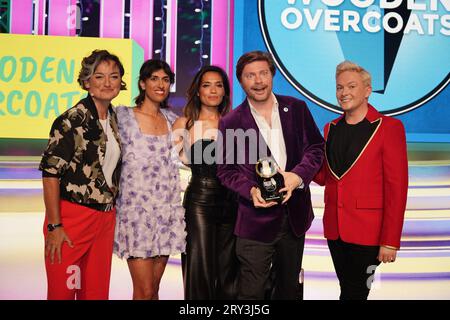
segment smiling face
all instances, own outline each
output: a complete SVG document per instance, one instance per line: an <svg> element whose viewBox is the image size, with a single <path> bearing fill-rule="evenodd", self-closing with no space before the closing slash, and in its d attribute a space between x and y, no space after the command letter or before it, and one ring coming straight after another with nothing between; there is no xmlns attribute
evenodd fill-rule
<svg viewBox="0 0 450 320"><path fill-rule="evenodd" d="M200 84L198 95L202 106L209 107L218 107L222 103L225 93L225 91L222 76L217 72L210 71L205 73L202 77Z"/></svg>
<svg viewBox="0 0 450 320"><path fill-rule="evenodd" d="M164 70L160 69L161 70L154 71L149 78L144 81L139 82L141 89L145 91L145 98L158 105L162 102L167 98L169 94L170 84L170 78L168 74Z"/></svg>
<svg viewBox="0 0 450 320"><path fill-rule="evenodd" d="M108 104L119 94L121 86L121 82L122 78L120 74L120 71L117 65L114 61L107 60L100 63L97 67L92 75L88 80L84 82L86 88L93 99L103 103Z"/></svg>
<svg viewBox="0 0 450 320"><path fill-rule="evenodd" d="M345 71L336 76L336 97L339 104L345 113L350 114L365 110L368 106L368 97L370 96L372 89L370 85L365 84L362 77L360 73L353 71Z"/></svg>
<svg viewBox="0 0 450 320"><path fill-rule="evenodd" d="M273 84L273 76L270 70L269 64L265 61L255 61L246 65L243 69L241 79L240 79L242 88L246 93L248 98L252 104L255 104L267 102L271 97L272 90Z"/></svg>

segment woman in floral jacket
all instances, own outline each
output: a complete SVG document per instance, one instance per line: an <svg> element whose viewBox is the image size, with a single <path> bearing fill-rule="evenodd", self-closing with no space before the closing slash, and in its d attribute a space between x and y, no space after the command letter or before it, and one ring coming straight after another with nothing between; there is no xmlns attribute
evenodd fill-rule
<svg viewBox="0 0 450 320"><path fill-rule="evenodd" d="M118 191L118 182L120 174L121 154L116 114L110 103L127 86L122 80L124 69L118 57L105 50L96 50L83 59L78 81L82 88L88 91L87 97L65 112L55 120L50 131L50 137L39 167L43 174L43 188L46 214L44 225L45 247L45 261L48 284L48 299L108 299L115 223L115 211L114 204Z"/></svg>

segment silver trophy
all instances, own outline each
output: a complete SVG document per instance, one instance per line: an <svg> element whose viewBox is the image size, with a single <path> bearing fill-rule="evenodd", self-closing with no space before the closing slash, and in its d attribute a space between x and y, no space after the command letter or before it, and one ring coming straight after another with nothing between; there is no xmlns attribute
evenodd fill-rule
<svg viewBox="0 0 450 320"><path fill-rule="evenodd" d="M279 192L280 189L284 187L284 180L282 175L278 171L278 166L276 162L273 158L269 157L265 157L257 160L255 167L258 185L261 192L262 197L266 202L275 201L281 203L285 194Z"/></svg>

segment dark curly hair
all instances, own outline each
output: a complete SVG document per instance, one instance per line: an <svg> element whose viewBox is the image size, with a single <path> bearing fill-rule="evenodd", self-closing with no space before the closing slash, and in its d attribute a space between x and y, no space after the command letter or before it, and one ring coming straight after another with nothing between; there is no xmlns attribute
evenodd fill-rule
<svg viewBox="0 0 450 320"><path fill-rule="evenodd" d="M77 81L84 90L88 90L85 85L85 81L88 81L93 74L100 63L106 61L112 61L116 64L119 69L120 74L122 79L124 75L124 68L119 58L115 55L110 53L106 50L95 50L88 56L83 58L81 65L81 69ZM126 84L121 78L121 86L120 90L126 90Z"/></svg>

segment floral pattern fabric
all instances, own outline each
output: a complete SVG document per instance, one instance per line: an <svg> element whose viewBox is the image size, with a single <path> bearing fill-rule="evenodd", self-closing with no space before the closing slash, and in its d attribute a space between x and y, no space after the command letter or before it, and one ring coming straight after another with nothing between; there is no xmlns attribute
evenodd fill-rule
<svg viewBox="0 0 450 320"><path fill-rule="evenodd" d="M87 97L55 119L52 126L47 146L43 153L39 168L43 173L43 177L55 177L60 179L60 197L71 202L82 204L113 204L118 192L121 161L118 161L112 177L112 186L108 186L102 168L106 151L106 135L100 122L95 104L91 96L87 94ZM120 143L117 125L117 117L111 105L109 109L111 127L115 138Z"/></svg>
<svg viewBox="0 0 450 320"><path fill-rule="evenodd" d="M159 136L148 135L141 133L132 108L120 106L116 108L122 147L122 172L120 182L120 189L116 207L117 211L117 219L114 246L114 252L121 258L139 257L144 258L181 253L185 251L185 233L184 210L181 205L181 193L178 167L171 159L172 146L170 134ZM169 129L176 118L176 114L163 108L162 111L168 122Z"/></svg>

